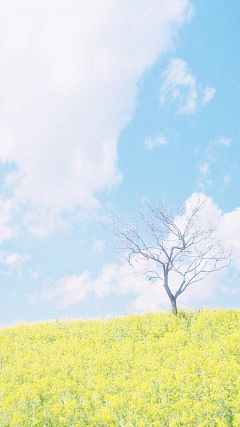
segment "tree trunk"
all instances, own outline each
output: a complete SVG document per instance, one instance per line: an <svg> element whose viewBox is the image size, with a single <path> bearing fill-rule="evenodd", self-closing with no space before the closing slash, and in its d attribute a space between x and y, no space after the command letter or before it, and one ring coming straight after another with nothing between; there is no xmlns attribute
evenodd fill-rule
<svg viewBox="0 0 240 427"><path fill-rule="evenodd" d="M168 295L171 302L172 308L172 313L175 315L177 315L177 311L176 296L173 295L168 285L169 264L166 264L165 268L164 269L164 287Z"/></svg>
<svg viewBox="0 0 240 427"><path fill-rule="evenodd" d="M175 315L177 315L177 309L176 298L172 298L174 299L171 299L172 313Z"/></svg>

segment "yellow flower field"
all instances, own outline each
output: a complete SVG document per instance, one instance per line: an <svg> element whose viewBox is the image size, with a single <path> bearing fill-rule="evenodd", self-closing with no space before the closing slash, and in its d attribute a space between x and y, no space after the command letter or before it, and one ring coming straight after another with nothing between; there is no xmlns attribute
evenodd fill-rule
<svg viewBox="0 0 240 427"><path fill-rule="evenodd" d="M111 318L107 320L67 321L17 325L0 329L0 427L59 427L81 427L85 426L108 427L196 427L240 427L240 310L219 310L182 311L177 318L167 312Z"/></svg>

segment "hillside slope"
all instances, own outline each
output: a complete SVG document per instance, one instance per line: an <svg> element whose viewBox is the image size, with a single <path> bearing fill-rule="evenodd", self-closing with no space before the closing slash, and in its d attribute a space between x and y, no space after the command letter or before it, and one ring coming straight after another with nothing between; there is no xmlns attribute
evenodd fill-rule
<svg viewBox="0 0 240 427"><path fill-rule="evenodd" d="M215 311L182 312L176 317L167 312L111 318L107 320L69 321L17 325L0 329L0 427L6 427L81 427L85 426L108 427L173 427L177 426L201 427L205 426L212 427L240 426L240 311L219 309Z"/></svg>

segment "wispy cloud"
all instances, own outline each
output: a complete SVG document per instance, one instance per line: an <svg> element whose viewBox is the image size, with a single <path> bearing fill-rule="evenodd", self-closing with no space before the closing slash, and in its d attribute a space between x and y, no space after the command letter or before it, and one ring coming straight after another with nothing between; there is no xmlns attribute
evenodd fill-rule
<svg viewBox="0 0 240 427"><path fill-rule="evenodd" d="M184 60L179 58L176 58L171 60L167 69L164 74L165 75L165 79L161 88L160 95L161 103L164 104L168 96L174 101L178 103L178 113L185 113L192 114L196 109L197 104L196 103L197 98L196 81L195 77L192 75L190 70L187 64Z"/></svg>
<svg viewBox="0 0 240 427"><path fill-rule="evenodd" d="M208 189L209 190L212 186L212 180L210 177L211 171L210 166L211 166L210 162L206 162L206 161L198 165L199 174L198 181L198 186L199 190L204 192Z"/></svg>
<svg viewBox="0 0 240 427"><path fill-rule="evenodd" d="M216 89L211 87L206 87L203 92L203 97L202 104L205 105L209 103L214 97L216 92Z"/></svg>
<svg viewBox="0 0 240 427"><path fill-rule="evenodd" d="M199 169L200 173L204 176L207 176L209 172L210 168L210 164L206 162L203 163L199 165Z"/></svg>
<svg viewBox="0 0 240 427"><path fill-rule="evenodd" d="M229 185L231 181L231 174L230 173L226 175L224 175L223 182L225 187Z"/></svg>
<svg viewBox="0 0 240 427"><path fill-rule="evenodd" d="M223 146L228 147L230 146L232 142L231 138L228 138L224 136L220 136L220 137L210 142L210 145Z"/></svg>
<svg viewBox="0 0 240 427"><path fill-rule="evenodd" d="M154 138L148 136L144 142L144 143L150 151L151 150L153 149L153 148L162 146L167 144L167 142L166 138L162 135L159 135Z"/></svg>
<svg viewBox="0 0 240 427"><path fill-rule="evenodd" d="M228 172L223 176L223 180L224 188L225 188L231 183L232 177L234 173L234 172L237 168L237 163L234 162L230 167Z"/></svg>
<svg viewBox="0 0 240 427"><path fill-rule="evenodd" d="M168 99L177 105L177 110L178 114L191 114L195 112L198 106L208 104L213 98L216 92L215 88L207 87L203 90L197 81L186 61L180 58L175 58L170 61L168 66L164 73L163 72L164 80L160 92L160 96L161 104L165 104ZM199 97L203 97L202 101Z"/></svg>
<svg viewBox="0 0 240 427"><path fill-rule="evenodd" d="M199 172L199 175L197 179L198 183L198 186L201 191L206 191L210 189L213 183L212 178L212 166L219 161L220 157L219 150L229 148L232 142L231 138L223 136L219 137L210 141L207 146L204 152L203 160L200 164L199 162L197 167ZM230 184L232 174L234 169L233 165L229 172L223 175L223 182L225 187Z"/></svg>

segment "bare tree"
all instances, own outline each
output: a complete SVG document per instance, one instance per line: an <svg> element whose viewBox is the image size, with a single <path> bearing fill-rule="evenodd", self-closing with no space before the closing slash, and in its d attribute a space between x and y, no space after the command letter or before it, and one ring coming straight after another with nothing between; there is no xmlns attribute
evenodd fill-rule
<svg viewBox="0 0 240 427"><path fill-rule="evenodd" d="M140 264L148 280L156 279L160 280L171 302L172 312L177 316L177 298L191 285L202 280L209 274L221 270L230 264L232 257L232 250L227 248L224 243L224 237L220 229L219 220L212 222L205 219L203 215L208 199L202 194L197 196L191 204L177 212L170 209L166 205L164 199L161 203L157 202L142 201L138 217L136 222L132 222L130 218L110 217L115 237L118 242L119 254L132 265Z"/></svg>

